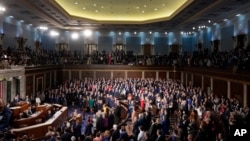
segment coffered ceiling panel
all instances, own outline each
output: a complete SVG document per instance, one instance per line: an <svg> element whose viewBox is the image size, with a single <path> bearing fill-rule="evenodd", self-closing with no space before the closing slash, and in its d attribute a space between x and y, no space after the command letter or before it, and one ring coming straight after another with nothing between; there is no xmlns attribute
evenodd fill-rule
<svg viewBox="0 0 250 141"><path fill-rule="evenodd" d="M248 0L0 0L0 5L5 6L6 10L3 16L13 16L15 20L22 20L24 24L31 24L34 26L46 25L54 28L65 29L69 30L70 29L74 30L88 28L98 30L112 30L127 31L136 29L143 30L161 31L162 30L166 31L181 30L192 30L192 27L196 27L200 25L210 25L215 22L218 23L222 23L224 18L230 18L235 17L236 14L240 13L242 14L249 13L250 1ZM208 23L209 19L213 22Z"/></svg>

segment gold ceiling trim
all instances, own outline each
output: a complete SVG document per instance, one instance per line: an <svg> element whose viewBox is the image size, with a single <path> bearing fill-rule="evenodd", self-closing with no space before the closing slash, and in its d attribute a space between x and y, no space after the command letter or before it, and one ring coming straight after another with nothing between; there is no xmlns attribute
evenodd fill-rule
<svg viewBox="0 0 250 141"><path fill-rule="evenodd" d="M57 3L61 1L68 2L75 2L80 0L73 1L65 0L53 0L49 1L57 10L69 19L74 20L89 22L94 23L116 24L144 24L156 22L171 20L174 17L189 5L195 0L158 0L158 2L159 4L159 1L164 2L172 2L173 4L178 3L180 6L171 12L169 13L172 13L164 17L153 14L149 15L150 18L145 17L144 19L142 18L136 18L128 20L124 19L126 20L116 18L112 19L106 19L104 18L100 19L100 18L95 16L87 17L72 14L71 15L69 10L66 10L61 4ZM141 15L137 13L135 13L131 16L138 17ZM140 14L142 15L146 15L145 12L144 14ZM126 1L131 1L129 0L123 0ZM151 1L151 0L144 0L147 1ZM94 11L92 13L96 14ZM114 0L109 0L112 1L116 1ZM155 0L152 0L153 3ZM168 8L166 5L165 8ZM96 17L97 18L92 18L92 17ZM91 0L87 0L85 1L89 1ZM162 10L163 12L165 11L163 10ZM78 9L79 11L79 6Z"/></svg>

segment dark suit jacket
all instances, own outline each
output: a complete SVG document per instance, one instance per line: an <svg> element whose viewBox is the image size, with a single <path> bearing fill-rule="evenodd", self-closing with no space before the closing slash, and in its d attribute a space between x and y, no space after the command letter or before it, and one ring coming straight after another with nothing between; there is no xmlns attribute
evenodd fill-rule
<svg viewBox="0 0 250 141"><path fill-rule="evenodd" d="M157 134L158 124L154 123L155 124L152 124L149 130L149 134L151 139L155 141L157 137Z"/></svg>
<svg viewBox="0 0 250 141"><path fill-rule="evenodd" d="M118 138L119 140L120 134L119 129L117 129L113 131L111 137L112 137L111 141L117 141Z"/></svg>

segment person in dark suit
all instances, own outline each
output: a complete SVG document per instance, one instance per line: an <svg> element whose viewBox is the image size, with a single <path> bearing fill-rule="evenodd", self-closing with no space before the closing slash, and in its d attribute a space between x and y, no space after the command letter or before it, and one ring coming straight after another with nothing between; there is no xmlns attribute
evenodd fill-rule
<svg viewBox="0 0 250 141"><path fill-rule="evenodd" d="M70 141L71 139L72 134L70 130L70 128L66 127L64 130L64 132L61 136L61 141Z"/></svg>
<svg viewBox="0 0 250 141"><path fill-rule="evenodd" d="M97 116L96 127L97 132L98 131L101 131L103 128L103 116L101 114L98 118Z"/></svg>
<svg viewBox="0 0 250 141"><path fill-rule="evenodd" d="M25 110L22 115L22 118L28 118L29 116L28 114L28 110Z"/></svg>
<svg viewBox="0 0 250 141"><path fill-rule="evenodd" d="M87 125L85 129L85 136L91 136L92 135L92 131L93 123L92 125L91 121L88 121Z"/></svg>
<svg viewBox="0 0 250 141"><path fill-rule="evenodd" d="M109 141L117 141L119 139L120 133L120 132L116 124L114 124L113 127L113 131L111 136L111 140Z"/></svg>
<svg viewBox="0 0 250 141"><path fill-rule="evenodd" d="M165 136L163 135L161 130L159 128L157 131L157 137L155 141L165 141Z"/></svg>
<svg viewBox="0 0 250 141"><path fill-rule="evenodd" d="M121 126L120 133L119 141L127 141L128 139L128 135L126 131L125 126Z"/></svg>
<svg viewBox="0 0 250 141"><path fill-rule="evenodd" d="M9 126L12 113L12 112L9 107L8 105L5 105L3 100L1 98L0 101L0 131L2 131Z"/></svg>
<svg viewBox="0 0 250 141"><path fill-rule="evenodd" d="M82 127L79 120L77 119L74 124L73 127L73 133L77 140L80 138L81 134L81 127Z"/></svg>
<svg viewBox="0 0 250 141"><path fill-rule="evenodd" d="M135 121L133 125L133 129L132 132L134 137L137 138L137 136L139 133L139 125L140 127L139 118L138 120L136 116L135 118Z"/></svg>
<svg viewBox="0 0 250 141"><path fill-rule="evenodd" d="M157 130L158 126L157 125L156 120L154 117L152 120L152 123L149 130L149 134L151 138L151 140L154 140L155 141L157 137Z"/></svg>
<svg viewBox="0 0 250 141"><path fill-rule="evenodd" d="M112 110L110 112L109 110L108 121L108 125L109 127L107 128L111 129L114 123L115 117Z"/></svg>

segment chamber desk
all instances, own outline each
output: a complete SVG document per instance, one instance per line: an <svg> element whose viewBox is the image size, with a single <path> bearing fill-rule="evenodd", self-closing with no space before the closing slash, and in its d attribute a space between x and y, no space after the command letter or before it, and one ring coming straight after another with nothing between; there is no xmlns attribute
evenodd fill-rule
<svg viewBox="0 0 250 141"><path fill-rule="evenodd" d="M68 120L67 119L68 113L68 108L66 107L62 107L61 109L54 114L52 118L49 119L45 122L29 126L20 128L14 128L10 130L14 132L17 137L17 138L21 138L24 133L28 135L29 137L33 137L33 139L38 140L44 138L46 133L48 130L48 126L56 127L56 128L62 125L64 121Z"/></svg>

